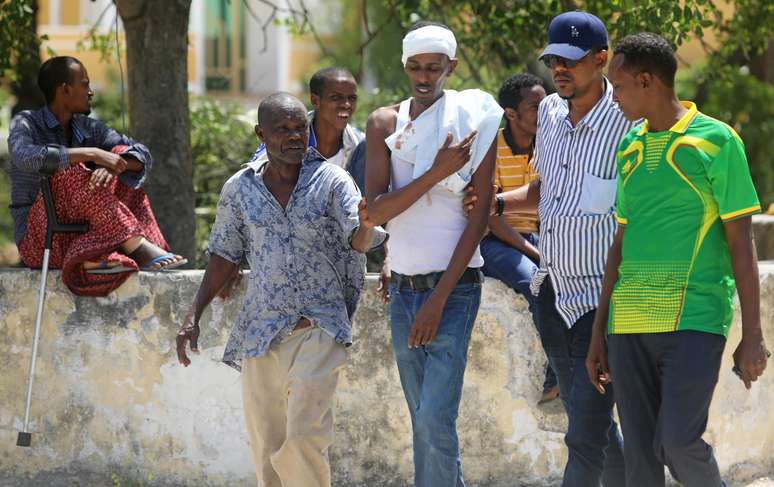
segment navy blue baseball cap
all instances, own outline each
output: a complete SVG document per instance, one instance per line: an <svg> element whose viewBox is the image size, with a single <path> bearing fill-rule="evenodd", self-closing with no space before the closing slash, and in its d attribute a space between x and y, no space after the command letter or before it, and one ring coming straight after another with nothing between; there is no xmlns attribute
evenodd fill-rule
<svg viewBox="0 0 774 487"><path fill-rule="evenodd" d="M548 31L548 45L541 54L539 60L548 55L554 55L573 60L578 60L582 58L591 50L595 48L604 48L608 46L608 35L604 24L599 18L589 13L580 11L573 11L560 14L551 21Z"/></svg>

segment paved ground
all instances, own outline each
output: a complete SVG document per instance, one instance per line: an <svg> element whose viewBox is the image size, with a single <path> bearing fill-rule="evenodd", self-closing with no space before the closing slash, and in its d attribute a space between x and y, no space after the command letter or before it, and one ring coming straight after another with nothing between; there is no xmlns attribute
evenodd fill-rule
<svg viewBox="0 0 774 487"><path fill-rule="evenodd" d="M61 473L54 475L45 475L31 481L7 478L0 474L0 487L36 487L40 486L51 487L113 487L117 486L134 487L181 487L177 484L160 481L151 477L140 481L134 480L129 481L119 475L95 474L68 474ZM728 487L774 487L774 477L766 477L751 482L731 483ZM668 483L669 487L681 487L676 483Z"/></svg>
<svg viewBox="0 0 774 487"><path fill-rule="evenodd" d="M44 476L33 481L6 478L0 475L0 487L36 487L40 486L51 487L113 487L117 486L136 487L180 487L173 483L161 482L151 477L140 482L134 481L129 481L117 475L91 474L87 475L77 474L60 474L53 476ZM751 482L731 483L728 487L774 487L774 477L766 477ZM680 484L669 483L669 487L680 487Z"/></svg>
<svg viewBox="0 0 774 487"><path fill-rule="evenodd" d="M774 487L774 478L768 477L759 479L751 483L745 484L739 484L739 487L743 485L746 487Z"/></svg>

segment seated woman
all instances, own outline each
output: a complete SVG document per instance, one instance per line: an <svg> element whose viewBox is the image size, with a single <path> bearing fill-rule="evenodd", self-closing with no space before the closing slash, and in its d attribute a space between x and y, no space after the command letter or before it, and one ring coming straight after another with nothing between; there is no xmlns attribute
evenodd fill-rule
<svg viewBox="0 0 774 487"><path fill-rule="evenodd" d="M15 240L24 264L35 269L42 265L46 224L46 216L40 188L40 171L55 172L51 184L57 218L62 223L89 222L89 231L83 234L55 234L48 262L52 268L61 268L63 281L74 294L103 296L115 289L135 270L166 270L185 264L188 260L170 252L152 212L148 198L141 186L152 164L152 158L146 147L116 132L97 120L89 118L91 92L87 71L80 61L71 57L62 56L49 59L40 68L38 82L48 104L40 110L20 112L12 121L9 139L11 162L11 213L14 220Z"/></svg>

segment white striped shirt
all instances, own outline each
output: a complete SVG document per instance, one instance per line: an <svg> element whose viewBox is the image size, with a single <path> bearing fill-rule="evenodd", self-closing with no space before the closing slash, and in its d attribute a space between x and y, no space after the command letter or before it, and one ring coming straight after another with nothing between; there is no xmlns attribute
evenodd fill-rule
<svg viewBox="0 0 774 487"><path fill-rule="evenodd" d="M607 256L617 225L613 213L616 171L615 155L620 140L632 126L612 99L612 85L605 79L605 92L593 109L573 127L570 121L568 102L553 93L539 104L538 127L533 164L541 179L538 213L541 223L541 234L539 242L541 264L532 281L532 292L537 295L546 276L550 276L556 295L556 309L570 328L581 316L597 308Z"/></svg>

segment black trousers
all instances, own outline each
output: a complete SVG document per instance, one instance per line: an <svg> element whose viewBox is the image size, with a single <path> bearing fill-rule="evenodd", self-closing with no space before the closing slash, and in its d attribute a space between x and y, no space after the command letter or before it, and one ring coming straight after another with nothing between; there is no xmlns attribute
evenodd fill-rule
<svg viewBox="0 0 774 487"><path fill-rule="evenodd" d="M627 487L661 487L665 485L665 464L673 476L686 487L716 487L725 485L721 479L712 448L701 438L706 428L710 403L718 378L722 355L726 340L720 335L694 331L680 331L669 333L637 334L616 334L608 336L609 361L622 430L625 441L625 454Z"/></svg>

